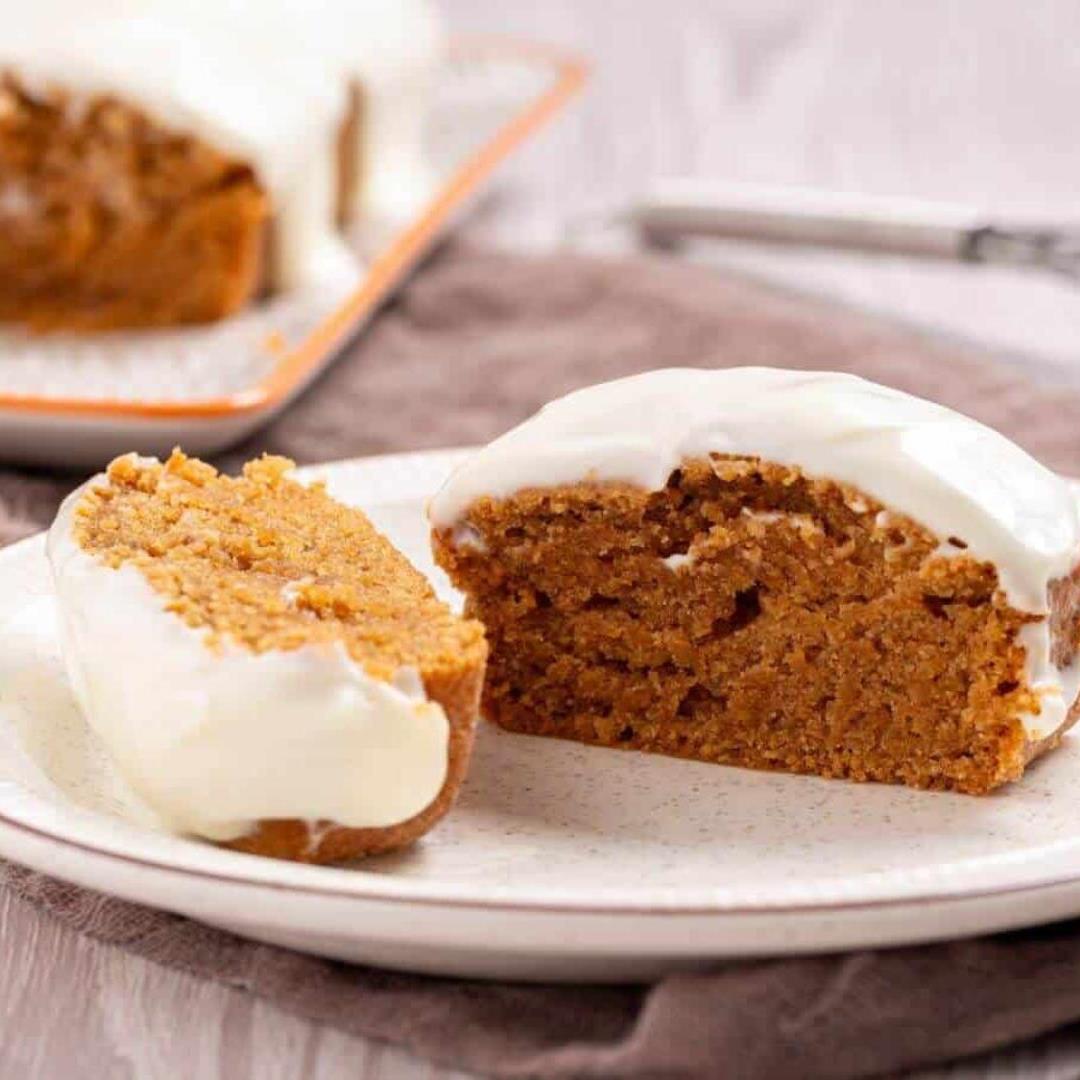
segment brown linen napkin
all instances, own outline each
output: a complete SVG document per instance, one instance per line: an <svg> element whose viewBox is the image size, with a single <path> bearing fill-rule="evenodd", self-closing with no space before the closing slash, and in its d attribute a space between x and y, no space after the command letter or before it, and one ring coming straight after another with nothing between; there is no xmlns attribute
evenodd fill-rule
<svg viewBox="0 0 1080 1080"><path fill-rule="evenodd" d="M673 976L651 987L568 987L512 986L394 974L335 963L245 941L181 918L113 900L11 865L0 867L0 883L77 929L158 962L246 989L293 1013L357 1034L388 1040L446 1065L503 1076L604 1077L847 1078L903 1069L989 1050L1080 1020L1080 922L947 945L734 965L703 974ZM571 387L658 366L759 364L854 371L956 406L1013 436L1050 465L1080 474L1079 394L1034 387L1019 374L966 346L942 342L864 315L676 263L653 260L604 262L563 255L535 260L471 251L449 251L428 268L339 363L280 420L222 460L227 468L264 449L312 462L372 452L482 442ZM0 542L13 540L44 525L72 480L0 471Z"/></svg>

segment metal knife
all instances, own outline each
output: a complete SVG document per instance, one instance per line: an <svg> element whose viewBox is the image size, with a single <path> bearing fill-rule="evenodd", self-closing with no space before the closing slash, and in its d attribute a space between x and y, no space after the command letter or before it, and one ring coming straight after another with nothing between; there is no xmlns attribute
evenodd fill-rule
<svg viewBox="0 0 1080 1080"><path fill-rule="evenodd" d="M892 198L810 188L662 181L617 216L651 242L668 245L690 237L713 237L779 245L802 246L1040 268L1080 277L1080 222L1002 220L989 215L973 206Z"/></svg>

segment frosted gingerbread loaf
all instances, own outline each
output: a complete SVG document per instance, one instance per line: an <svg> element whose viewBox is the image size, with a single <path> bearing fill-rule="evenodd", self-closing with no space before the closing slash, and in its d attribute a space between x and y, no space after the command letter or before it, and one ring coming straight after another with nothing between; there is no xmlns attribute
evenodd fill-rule
<svg viewBox="0 0 1080 1080"><path fill-rule="evenodd" d="M429 584L359 511L334 501L321 486L296 482L285 458L251 461L235 479L176 451L165 463L128 454L67 498L48 536L48 553L55 585L65 662L78 702L122 775L170 831L201 837L247 852L312 862L335 861L404 847L431 828L450 808L467 769L487 649L480 624L454 616L434 595Z"/></svg>
<svg viewBox="0 0 1080 1080"><path fill-rule="evenodd" d="M267 0L255 6L236 0L43 0L6 11L0 45L0 319L43 329L93 330L206 322L234 313L263 291L348 287L360 278L360 263L345 235L361 222L402 223L422 205L432 190L422 142L434 72L442 54L442 29L428 0Z"/></svg>
<svg viewBox="0 0 1080 1080"><path fill-rule="evenodd" d="M949 409L849 375L747 368L726 370L661 370L571 393L488 446L456 471L429 506L436 559L467 598L467 614L485 624L491 651L482 710L510 730L745 766L983 794L1020 776L1031 759L1056 745L1077 716L1080 685L1080 537L1076 501L1069 485L998 433Z"/></svg>

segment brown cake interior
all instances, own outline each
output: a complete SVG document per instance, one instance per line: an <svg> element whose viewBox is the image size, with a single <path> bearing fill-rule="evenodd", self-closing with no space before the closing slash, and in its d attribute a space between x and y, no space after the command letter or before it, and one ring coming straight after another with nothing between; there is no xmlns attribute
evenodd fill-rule
<svg viewBox="0 0 1080 1080"><path fill-rule="evenodd" d="M753 458L719 457L685 463L658 493L622 485L583 484L479 500L458 527L435 535L436 557L468 598L467 611L484 622L492 649L484 695L485 713L508 729L740 765L982 793L1019 776L1032 755L1056 741L1061 732L1037 743L1027 740L1019 715L1038 706L1025 681L1021 626L1035 619L1008 606L993 567L968 557L962 537L940 538L853 489ZM1080 577L1054 583L1055 660L1072 663L1080 637L1076 614ZM935 555L941 541L953 557Z"/></svg>
<svg viewBox="0 0 1080 1080"><path fill-rule="evenodd" d="M203 322L229 315L249 301L262 284L269 201L250 165L193 137L157 123L134 106L107 96L81 97L58 90L31 91L10 74L0 77L0 320L21 322L39 330L60 328L90 330Z"/></svg>

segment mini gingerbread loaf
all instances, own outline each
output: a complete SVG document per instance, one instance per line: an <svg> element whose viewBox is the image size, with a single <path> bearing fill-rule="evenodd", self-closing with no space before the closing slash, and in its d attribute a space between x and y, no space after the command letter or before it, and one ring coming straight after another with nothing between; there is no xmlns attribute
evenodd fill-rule
<svg viewBox="0 0 1080 1080"><path fill-rule="evenodd" d="M291 461L270 457L249 463L235 479L177 451L164 463L127 454L68 498L50 532L48 550L56 588L65 663L85 716L130 785L172 831L206 838L242 851L310 862L338 861L407 846L449 810L468 766L487 647L480 624L454 616L435 596L427 580L356 510L337 503L319 484L303 485L290 477Z"/></svg>
<svg viewBox="0 0 1080 1080"><path fill-rule="evenodd" d="M0 80L0 321L21 322L38 331L62 328L81 331L205 322L231 315L251 300L263 283L269 200L251 166L182 131L164 126L133 105L101 95L78 102L58 88L33 92L11 75Z"/></svg>
<svg viewBox="0 0 1080 1080"><path fill-rule="evenodd" d="M298 291L325 297L343 295L362 280L358 233L379 240L413 220L434 191L425 131L444 40L438 13L428 0L260 0L259 5L166 0L39 0L7 7L0 42L0 319L42 330L104 330L210 322L231 315L263 292Z"/></svg>
<svg viewBox="0 0 1080 1080"><path fill-rule="evenodd" d="M982 794L1019 777L1033 757L1056 745L1076 716L1080 680L1080 534L1075 497L1066 483L994 431L945 408L851 376L761 369L659 371L571 393L480 452L456 472L429 506L436 558L467 597L467 613L484 622L492 651L482 707L489 718L512 730L745 766Z"/></svg>

